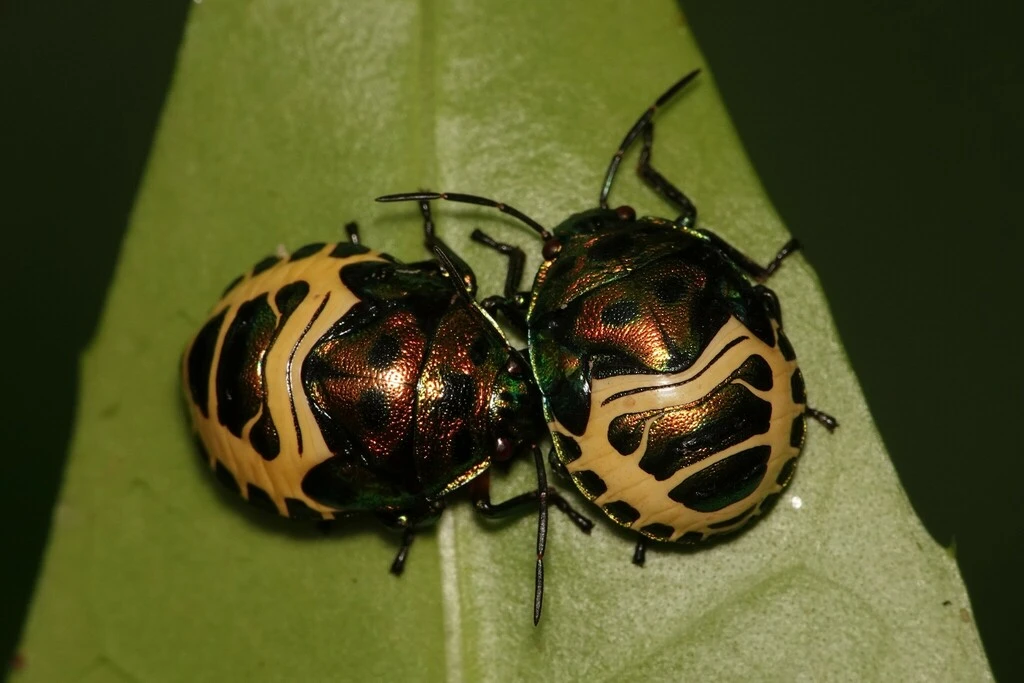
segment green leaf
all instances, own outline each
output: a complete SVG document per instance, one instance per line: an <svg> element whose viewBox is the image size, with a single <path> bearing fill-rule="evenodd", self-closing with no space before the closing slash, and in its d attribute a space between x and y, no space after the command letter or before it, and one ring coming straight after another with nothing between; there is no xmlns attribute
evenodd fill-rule
<svg viewBox="0 0 1024 683"><path fill-rule="evenodd" d="M350 523L331 536L250 510L217 487L199 461L182 406L177 370L181 349L227 282L276 247L340 238L343 222L359 220L365 242L411 260L425 257L415 206L373 204L374 195L426 187L483 194L515 205L547 226L594 204L610 154L633 121L668 84L703 61L677 7L667 0L639 10L611 0L564 3L357 1L206 0L192 9L173 86L97 338L85 357L77 428L48 556L22 648L27 664L16 681L443 680L637 680L724 679L975 680L991 678L954 560L928 537L901 491L831 322L821 288L802 256L791 258L773 279L814 405L839 417L842 426L833 436L814 425L795 480L771 515L734 540L694 552L654 548L643 570L630 565L633 540L590 508L598 523L591 537L552 514L544 619L536 629L531 623L534 520L527 517L488 529L465 504L452 506L435 532L418 537L401 580L386 573L398 539L369 523ZM788 237L745 157L716 92L708 72L659 117L654 164L697 202L703 224L764 263ZM526 247L536 268L540 247L525 229L494 211L440 203L434 208L442 236L477 268L485 295L501 287L504 260L467 239L472 226ZM648 214L671 215L670 208L626 172L612 199ZM528 462L496 480L496 500L532 487Z"/></svg>

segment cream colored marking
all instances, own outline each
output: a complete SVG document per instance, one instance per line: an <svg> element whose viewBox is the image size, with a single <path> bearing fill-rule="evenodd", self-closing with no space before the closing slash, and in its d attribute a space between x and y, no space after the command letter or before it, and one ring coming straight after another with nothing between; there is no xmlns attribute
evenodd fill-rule
<svg viewBox="0 0 1024 683"><path fill-rule="evenodd" d="M780 489L776 481L783 464L800 452L789 444L793 419L804 412L805 406L792 401L791 378L797 367L796 361L786 361L779 349L766 345L735 318L730 318L691 367L680 373L669 375L625 375L592 382L590 415L586 432L577 438L555 420L549 423L549 429L575 439L583 452L580 458L566 465L570 472L589 470L599 475L609 488L593 501L599 505L621 500L638 510L641 516L629 527L637 530L651 523L667 524L674 529L671 541L690 531L712 534L733 529L711 529L709 525L734 517ZM608 442L608 429L612 420L621 415L674 406L684 406L702 398L726 380L752 354L760 355L771 367L773 378L773 388L765 393L740 380L733 380L773 405L769 432L754 436L675 473L663 482L639 468L639 463L646 451L653 417L645 423L641 443L634 453L623 456ZM772 448L765 476L758 488L743 500L711 513L697 512L669 498L668 493L689 476L735 453L765 444ZM620 397L602 405L611 395L646 387L653 389ZM729 343L743 336L748 337L729 349L717 360L713 360ZM694 381L679 384L694 377Z"/></svg>
<svg viewBox="0 0 1024 683"><path fill-rule="evenodd" d="M196 406L189 401L193 422L206 448L212 467L217 459L236 476L245 497L247 484L252 483L266 491L282 515L287 515L285 498L296 498L328 518L334 517L333 510L310 499L300 490L303 477L315 466L331 456L314 417L301 383L301 366L309 351L326 331L358 301L356 295L344 286L337 275L344 265L362 261L382 261L375 251L344 258L328 257L335 244L328 244L318 254L293 262L283 261L255 276L249 276L229 292L213 310L211 317L229 308L217 340L208 386L209 418L204 418ZM251 419L243 429L241 438L235 437L217 419L216 375L226 332L235 316L239 305L264 293L268 293L268 302L277 314L274 296L280 288L300 279L311 286L308 294L292 313L263 360L268 407L280 440L280 454L271 461L264 460L249 443L248 436L260 413ZM286 383L288 359L311 318L329 292L329 301L294 353L291 383L295 406L303 441L303 451L300 456ZM183 358L183 371L187 373L188 349Z"/></svg>

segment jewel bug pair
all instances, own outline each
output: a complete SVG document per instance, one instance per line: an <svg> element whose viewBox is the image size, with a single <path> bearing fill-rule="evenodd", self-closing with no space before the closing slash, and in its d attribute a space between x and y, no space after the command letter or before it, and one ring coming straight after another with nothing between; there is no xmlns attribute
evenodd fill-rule
<svg viewBox="0 0 1024 683"><path fill-rule="evenodd" d="M508 256L509 262L504 294L483 300L484 309L500 313L527 337L531 371L540 391L552 443L549 462L615 523L640 534L632 560L642 566L648 541L698 542L739 529L761 514L791 479L806 433L805 417L814 418L831 431L838 425L832 417L809 407L795 353L784 332L778 297L763 284L799 245L790 239L767 266L761 266L712 232L697 227L694 202L651 166L655 113L699 74L696 70L675 83L632 126L612 158L600 190L598 207L571 216L551 231L509 204L469 194L418 192L381 196L381 202L445 200L493 207L520 220L543 239L543 262L528 293L518 291L526 257L520 249L496 242L478 229L472 238ZM608 196L625 152L642 139L638 170L641 180L681 212L675 220L638 216L630 206L609 209Z"/></svg>
<svg viewBox="0 0 1024 683"><path fill-rule="evenodd" d="M476 286L474 272L435 236L427 202L421 205L427 244L437 259L407 264L361 245L356 224L347 225L349 242L306 245L287 256L269 257L231 284L185 351L182 363L183 382L192 420L217 479L255 506L293 519L326 520L367 512L404 534L390 571L401 574L415 531L439 518L449 494L466 487L478 512L489 518L538 509L534 612L535 624L541 615L548 504L559 507L585 532L592 522L575 512L556 491L548 487L542 458L535 443L543 430L539 398L525 362L474 298ZM489 465L528 452L533 454L537 472L537 488L500 503L490 502Z"/></svg>

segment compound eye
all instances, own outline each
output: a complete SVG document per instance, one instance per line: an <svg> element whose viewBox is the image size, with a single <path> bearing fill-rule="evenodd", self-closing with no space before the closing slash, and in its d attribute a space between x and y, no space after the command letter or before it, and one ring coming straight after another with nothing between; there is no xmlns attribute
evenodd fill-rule
<svg viewBox="0 0 1024 683"><path fill-rule="evenodd" d="M619 218L624 221L634 221L636 218L636 214L634 209L627 205L622 205L615 209L615 211Z"/></svg>
<svg viewBox="0 0 1024 683"><path fill-rule="evenodd" d="M511 440L503 436L497 438L495 449L495 459L498 461L504 461L509 459L514 453L514 448Z"/></svg>
<svg viewBox="0 0 1024 683"><path fill-rule="evenodd" d="M552 260L560 253L562 246L560 242L556 238L552 238L545 243L542 251L542 255L545 260Z"/></svg>

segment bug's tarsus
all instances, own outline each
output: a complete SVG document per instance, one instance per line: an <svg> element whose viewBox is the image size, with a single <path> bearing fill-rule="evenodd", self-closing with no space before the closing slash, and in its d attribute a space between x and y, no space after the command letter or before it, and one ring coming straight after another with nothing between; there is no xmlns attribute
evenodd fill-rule
<svg viewBox="0 0 1024 683"><path fill-rule="evenodd" d="M762 266L710 230L702 229L696 230L706 238L732 261L755 280L762 283L766 281L779 267L786 258L799 250L801 246L797 239L792 238L783 245L772 260L767 266Z"/></svg>
<svg viewBox="0 0 1024 683"><path fill-rule="evenodd" d="M657 110L665 104L700 73L699 68L689 73L666 90L640 117L626 135L613 156L606 173L599 197L599 207L608 209L608 197L617 171L623 157L639 135L643 134Z"/></svg>
<svg viewBox="0 0 1024 683"><path fill-rule="evenodd" d="M646 556L646 538L642 536L637 540L632 559L632 563L639 567L644 567Z"/></svg>
<svg viewBox="0 0 1024 683"><path fill-rule="evenodd" d="M834 432L835 429L838 428L839 424L837 419L828 414L808 406L806 409L806 414L816 420L830 432Z"/></svg>
<svg viewBox="0 0 1024 683"><path fill-rule="evenodd" d="M404 530L400 547L394 559L390 568L390 573L396 576L400 576L403 572L410 547L414 539L415 533L413 527L409 527Z"/></svg>
<svg viewBox="0 0 1024 683"><path fill-rule="evenodd" d="M801 249L801 245L796 238L792 238L785 243L772 260L764 269L764 273L761 279L762 281L768 279L778 268L785 258Z"/></svg>
<svg viewBox="0 0 1024 683"><path fill-rule="evenodd" d="M354 221L352 221L343 226L346 232L350 243L358 245L360 243L358 223Z"/></svg>
<svg viewBox="0 0 1024 683"><path fill-rule="evenodd" d="M315 523L317 530L324 535L326 535L332 532L336 520L332 519L323 519L325 520L320 520Z"/></svg>
<svg viewBox="0 0 1024 683"><path fill-rule="evenodd" d="M471 234L471 239L503 254L508 257L508 266L504 288L504 296L508 299L513 299L518 292L521 281L525 263L525 253L518 247L497 241L479 229L475 229Z"/></svg>
<svg viewBox="0 0 1024 683"><path fill-rule="evenodd" d="M473 195L458 193L442 193L421 191L419 192L403 193L379 196L374 200L380 202L419 201L431 201L440 199L460 203L464 203L495 208L504 213L513 216L537 232L546 242L551 236L550 232L536 221L520 211L509 205L491 199Z"/></svg>

